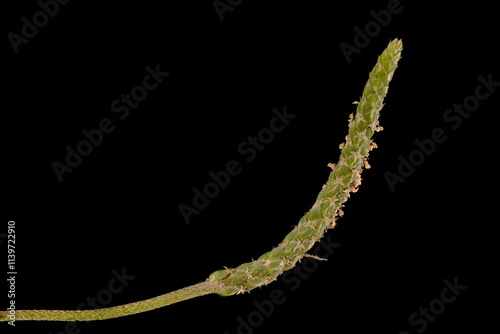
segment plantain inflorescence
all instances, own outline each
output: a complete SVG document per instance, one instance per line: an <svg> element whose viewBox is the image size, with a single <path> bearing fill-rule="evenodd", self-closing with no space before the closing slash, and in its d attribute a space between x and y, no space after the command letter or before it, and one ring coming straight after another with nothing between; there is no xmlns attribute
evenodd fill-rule
<svg viewBox="0 0 500 334"><path fill-rule="evenodd" d="M384 52L380 55L377 63L370 74L361 99L357 104L356 115L350 114L349 119L349 130L345 142L340 145L341 152L338 164L328 164L332 169L327 182L323 187L311 209L301 218L298 224L277 247L261 256L255 261L243 264L233 269L227 269L216 271L209 276L208 280L212 282L222 282L225 287L219 294L225 296L246 292L258 287L269 284L285 271L294 267L297 262L301 260L317 241L321 239L327 229L335 226L336 217L343 215L342 208L352 192L356 192L361 182L361 173L364 168L370 168L367 159L370 151L378 146L371 139L374 132L382 130L378 120L385 96L401 55L402 41L397 39L392 41Z"/></svg>

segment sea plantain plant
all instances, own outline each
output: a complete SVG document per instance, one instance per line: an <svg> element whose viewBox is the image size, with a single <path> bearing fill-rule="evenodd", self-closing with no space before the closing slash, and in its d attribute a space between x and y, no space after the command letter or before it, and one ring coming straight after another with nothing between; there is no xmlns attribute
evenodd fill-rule
<svg viewBox="0 0 500 334"><path fill-rule="evenodd" d="M305 256L315 257L307 253L317 241L321 239L327 229L333 228L337 217L343 215L342 208L352 192L356 192L361 182L362 169L370 167L367 160L370 151L378 146L371 139L374 133L382 129L379 125L379 114L391 80L401 56L402 40L396 39L390 42L379 58L369 77L361 98L357 105L356 114L349 117L349 127L345 142L340 145L341 151L338 163L328 165L332 170L325 185L324 185L311 209L301 218L298 224L284 239L278 246L251 262L245 263L235 268L215 271L203 282L172 292L149 299L113 307L91 310L19 310L12 314L6 311L0 312L0 321L21 320L54 321L86 321L110 319L144 312L203 295L216 294L227 296L247 292L275 281L283 272L292 268Z"/></svg>

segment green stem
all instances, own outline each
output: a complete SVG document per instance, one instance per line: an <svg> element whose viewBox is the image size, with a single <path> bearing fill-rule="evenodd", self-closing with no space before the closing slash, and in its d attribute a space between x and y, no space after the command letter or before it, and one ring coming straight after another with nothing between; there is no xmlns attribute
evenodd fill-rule
<svg viewBox="0 0 500 334"><path fill-rule="evenodd" d="M358 104L355 117L351 116L349 120L349 130L345 143L341 143L341 152L338 164L328 164L332 169L326 184L324 185L311 209L302 217L297 225L276 248L264 254L254 261L242 264L236 268L216 271L204 282L153 298L120 306L95 310L73 311L39 310L24 310L15 312L16 320L84 321L101 320L119 317L144 312L203 295L214 293L224 296L247 292L257 287L269 284L285 271L294 267L297 262L301 260L317 241L321 239L327 229L334 227L337 217L343 215L342 208L352 192L356 192L361 182L361 173L364 168L369 168L367 161L369 152L377 146L371 139L375 131L381 130L378 124L379 113L383 106L383 101L387 93L388 87L401 56L402 40L394 39L379 57L377 62L370 74L361 99ZM0 321L9 321L7 312L0 312Z"/></svg>
<svg viewBox="0 0 500 334"><path fill-rule="evenodd" d="M74 311L58 310L24 310L16 311L15 316L15 321L24 320L47 321L86 321L103 320L141 313L159 308L182 301L209 294L216 293L222 290L221 284L207 281L193 285L165 294L149 299L136 302L108 308L89 310ZM3 311L0 314L0 321L8 321L7 312Z"/></svg>

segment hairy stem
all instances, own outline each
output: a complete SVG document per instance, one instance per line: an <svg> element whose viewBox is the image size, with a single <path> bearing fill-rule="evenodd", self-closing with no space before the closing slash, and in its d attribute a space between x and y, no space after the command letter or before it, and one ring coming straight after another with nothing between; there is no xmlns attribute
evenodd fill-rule
<svg viewBox="0 0 500 334"><path fill-rule="evenodd" d="M349 129L345 143L341 143L341 153L337 164L328 164L332 169L326 184L324 185L311 209L301 218L298 224L276 248L260 256L257 260L243 264L235 268L216 271L204 282L153 298L119 306L94 310L72 311L44 310L23 310L15 312L15 320L81 321L102 320L135 314L155 309L181 301L212 293L224 296L247 292L257 287L269 284L285 271L294 267L323 235L328 228L333 228L337 217L343 215L342 208L352 192L356 192L361 182L361 173L364 168L370 168L367 160L369 152L376 146L372 139L374 132L381 130L378 120L389 85L401 55L402 47L402 40L394 39L379 57L377 62L370 74L361 99L358 104L355 116L351 115L349 119ZM0 313L0 321L10 321L9 313L4 311Z"/></svg>
<svg viewBox="0 0 500 334"><path fill-rule="evenodd" d="M214 293L221 291L221 286L217 283L206 281L201 283L193 285L165 294L145 300L113 307L100 309L75 311L57 310L24 310L16 311L15 316L16 321L22 320L51 321L86 321L103 320L141 313L159 308L196 297ZM6 311L0 312L0 321L9 321Z"/></svg>

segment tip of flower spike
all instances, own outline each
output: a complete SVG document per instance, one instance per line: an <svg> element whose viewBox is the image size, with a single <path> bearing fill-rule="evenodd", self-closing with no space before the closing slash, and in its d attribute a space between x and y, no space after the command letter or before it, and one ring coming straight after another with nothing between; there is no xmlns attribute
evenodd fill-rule
<svg viewBox="0 0 500 334"><path fill-rule="evenodd" d="M398 43L402 45L402 39L400 38L396 38L392 40L391 39L391 43Z"/></svg>
<svg viewBox="0 0 500 334"><path fill-rule="evenodd" d="M402 39L396 38L392 40L391 40L389 44L389 47L393 47L397 49L402 50L403 46L403 44Z"/></svg>
<svg viewBox="0 0 500 334"><path fill-rule="evenodd" d="M402 58L401 57L401 53L403 48L403 44L402 39L395 39L391 41L390 41L387 49L389 50L393 50L391 51L394 52L398 55L398 59Z"/></svg>

